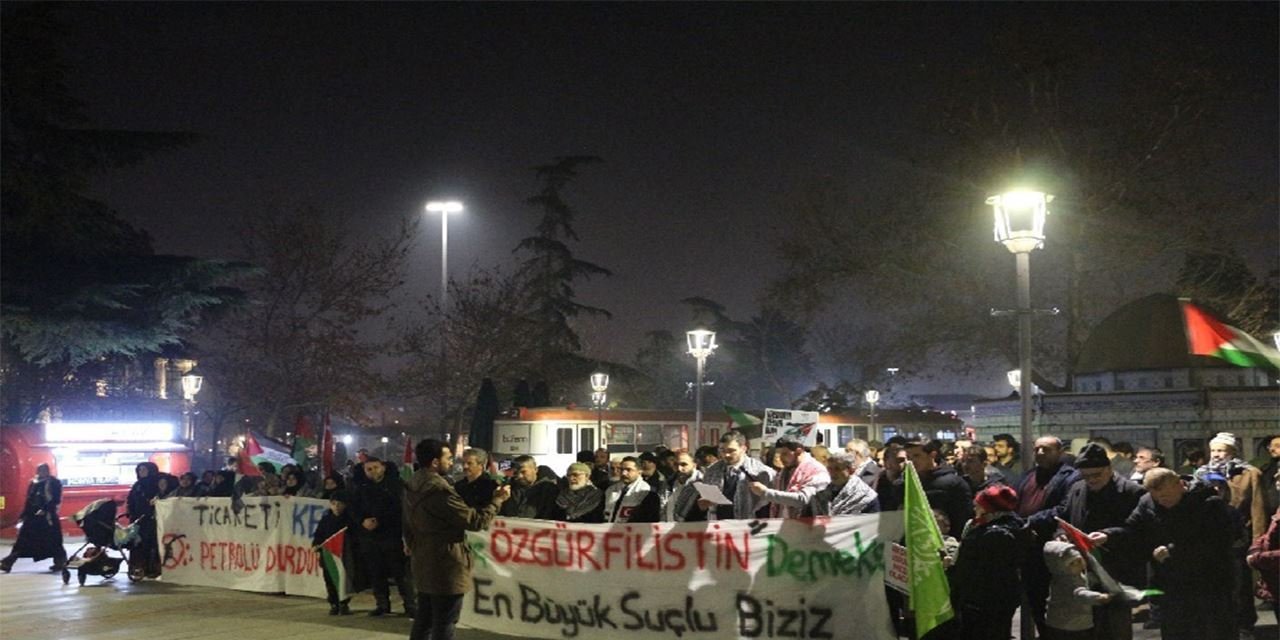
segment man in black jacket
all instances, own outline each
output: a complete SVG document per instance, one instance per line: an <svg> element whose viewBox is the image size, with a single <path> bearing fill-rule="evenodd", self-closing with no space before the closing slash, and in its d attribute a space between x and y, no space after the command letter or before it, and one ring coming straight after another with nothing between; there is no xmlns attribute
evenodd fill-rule
<svg viewBox="0 0 1280 640"><path fill-rule="evenodd" d="M509 484L511 488L511 497L502 506L499 516L510 518L554 519L556 514L555 502L559 492L558 484L553 480L539 478L535 459L531 456L523 455L513 459L513 475Z"/></svg>
<svg viewBox="0 0 1280 640"><path fill-rule="evenodd" d="M1172 470L1160 468L1147 472L1143 482L1147 492L1122 526L1109 528L1091 536L1097 544L1106 545L1131 542L1142 556L1153 561L1154 575L1153 584L1164 592L1162 608L1161 637L1165 640L1236 640L1237 632L1232 603L1235 565L1232 552L1233 532L1231 513L1226 503L1203 485L1187 483Z"/></svg>
<svg viewBox="0 0 1280 640"><path fill-rule="evenodd" d="M1045 613L1051 577L1042 553L1044 543L1053 539L1057 529L1058 508L1066 497L1068 490L1080 478L1076 469L1063 461L1063 444L1056 436L1043 436L1034 442L1035 467L1024 475L1018 488L1018 514L1026 520L1034 540L1024 565L1023 579L1031 612L1041 636L1045 633Z"/></svg>
<svg viewBox="0 0 1280 640"><path fill-rule="evenodd" d="M351 520L355 526L357 553L362 567L371 582L376 606L369 616L380 616L391 612L389 596L389 581L394 581L404 604L406 615L414 616L414 602L405 573L406 561L402 539L402 510L403 488L394 471L389 471L387 464L376 458L370 458L362 465L366 481L353 489L353 503L351 507Z"/></svg>
<svg viewBox="0 0 1280 640"><path fill-rule="evenodd" d="M1082 480L1071 485L1059 510L1060 517L1087 534L1123 525L1145 493L1145 489L1116 473L1104 447L1096 443L1090 443L1080 450L1075 465ZM1126 585L1140 587L1145 585L1146 559L1121 543L1117 544L1104 550L1101 557L1102 566L1113 578ZM1127 640L1133 636L1130 604L1119 599L1107 604L1094 607L1095 633L1096 640Z"/></svg>
<svg viewBox="0 0 1280 640"><path fill-rule="evenodd" d="M462 453L462 465L463 477L454 486L455 491L470 508L479 510L490 504L493 495L498 486L497 482L486 473L488 460L488 454L484 449L470 448Z"/></svg>
<svg viewBox="0 0 1280 640"><path fill-rule="evenodd" d="M917 471L930 505L933 509L939 509L946 513L951 525L950 530L942 533L960 539L965 524L973 515L973 494L966 482L951 465L939 462L941 443L935 439L924 441L909 441L905 447L908 458Z"/></svg>

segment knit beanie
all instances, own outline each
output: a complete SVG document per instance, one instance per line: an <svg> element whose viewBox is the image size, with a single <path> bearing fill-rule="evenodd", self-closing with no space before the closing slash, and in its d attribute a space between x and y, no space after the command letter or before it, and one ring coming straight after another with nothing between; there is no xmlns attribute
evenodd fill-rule
<svg viewBox="0 0 1280 640"><path fill-rule="evenodd" d="M974 499L975 503L988 513L1008 511L1014 511L1017 507L1017 493L1010 487L1003 484L995 484L987 487L977 494Z"/></svg>
<svg viewBox="0 0 1280 640"><path fill-rule="evenodd" d="M1230 447L1233 451L1238 452L1239 448L1237 444L1237 440L1234 434L1229 432L1219 432L1210 441L1210 446L1217 445L1224 445Z"/></svg>
<svg viewBox="0 0 1280 640"><path fill-rule="evenodd" d="M1104 447L1097 443L1087 443L1080 451L1076 459L1074 466L1081 469L1092 468L1099 468L1109 466L1111 462Z"/></svg>

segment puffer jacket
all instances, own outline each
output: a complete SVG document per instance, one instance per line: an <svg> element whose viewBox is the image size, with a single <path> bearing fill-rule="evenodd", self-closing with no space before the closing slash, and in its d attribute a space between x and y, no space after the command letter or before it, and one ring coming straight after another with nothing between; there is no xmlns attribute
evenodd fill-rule
<svg viewBox="0 0 1280 640"><path fill-rule="evenodd" d="M414 585L418 593L433 595L455 595L467 592L471 587L472 556L466 541L466 531L479 531L487 528L497 513L498 507L491 503L478 510L468 506L445 479L433 471L424 468L417 471L405 485L403 539L410 552Z"/></svg>
<svg viewBox="0 0 1280 640"><path fill-rule="evenodd" d="M1093 628L1093 605L1103 604L1109 600L1107 594L1089 589L1086 576L1083 572L1073 572L1067 565L1074 558L1081 556L1072 544L1055 540L1045 543L1043 551L1045 562L1052 576L1046 614L1046 624L1053 629L1068 631L1079 631Z"/></svg>

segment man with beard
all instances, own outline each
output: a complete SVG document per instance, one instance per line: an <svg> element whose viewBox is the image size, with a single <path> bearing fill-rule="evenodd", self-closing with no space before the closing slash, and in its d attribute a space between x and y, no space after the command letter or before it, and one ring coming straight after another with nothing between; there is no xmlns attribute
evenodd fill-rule
<svg viewBox="0 0 1280 640"><path fill-rule="evenodd" d="M488 461L488 455L485 450L476 448L468 448L462 455L462 468L463 476L454 486L455 491L470 508L480 510L491 503L493 495L498 486L497 482L486 473Z"/></svg>
<svg viewBox="0 0 1280 640"><path fill-rule="evenodd" d="M705 521L705 513L698 510L697 505L698 493L693 484L702 480L702 473L696 466L693 456L685 450L676 454L675 473L673 480L673 490L663 509L663 522Z"/></svg>
<svg viewBox="0 0 1280 640"><path fill-rule="evenodd" d="M641 476L636 458L629 456L620 461L620 480L612 485L605 493L604 511L606 522L615 523L655 522L660 520L661 508L658 495Z"/></svg>
<svg viewBox="0 0 1280 640"><path fill-rule="evenodd" d="M1034 457L1035 467L1025 474L1018 489L1018 515L1025 519L1034 538L1023 566L1023 579L1031 612L1041 636L1045 633L1045 611L1051 580L1051 576L1043 557L1043 545L1054 538L1057 528L1058 507L1065 499L1070 486L1080 479L1076 469L1063 461L1063 444L1056 436L1043 436L1034 442Z"/></svg>
<svg viewBox="0 0 1280 640"><path fill-rule="evenodd" d="M375 609L370 612L369 616L381 616L391 612L389 582L394 580L408 617L414 616L414 602L405 573L405 557L402 540L402 512L403 488L397 477L388 473L387 465L376 457L370 457L363 465L365 482L356 486L352 491L351 520L355 525L356 548L361 567L367 572L375 599Z"/></svg>
<svg viewBox="0 0 1280 640"><path fill-rule="evenodd" d="M510 481L511 497L503 504L499 515L506 518L555 519L555 503L559 490L556 481L546 478L539 478L537 465L533 456L523 455L513 459L513 474Z"/></svg>
<svg viewBox="0 0 1280 640"><path fill-rule="evenodd" d="M813 516L847 515L878 512L879 508L876 492L855 474L858 467L856 455L847 451L834 451L827 460L825 465L831 480L827 487L817 492L810 501L806 515Z"/></svg>
<svg viewBox="0 0 1280 640"><path fill-rule="evenodd" d="M831 478L825 467L809 454L800 440L791 436L782 436L775 444L775 450L780 456L784 467L772 488L758 481L751 483L750 488L753 494L772 504L771 517L794 518L802 517L814 495L829 485Z"/></svg>
<svg viewBox="0 0 1280 640"><path fill-rule="evenodd" d="M845 451L853 456L856 466L855 475L870 487L876 483L882 468L873 458L871 449L867 441L855 438L848 441L845 446Z"/></svg>
<svg viewBox="0 0 1280 640"><path fill-rule="evenodd" d="M759 496L753 494L748 485L753 482L772 484L775 474L774 470L759 460L748 455L748 440L740 431L729 431L721 436L719 443L720 459L705 470L703 482L719 489L731 503L727 505L714 505L701 497L697 502L699 510L706 511L708 520L748 519L767 516L768 504Z"/></svg>
<svg viewBox="0 0 1280 640"><path fill-rule="evenodd" d="M951 465L940 462L941 444L938 440L908 441L905 448L909 461L914 467L919 477L930 506L946 513L951 524L950 530L941 533L960 539L964 526L973 516L973 495L967 484Z"/></svg>
<svg viewBox="0 0 1280 640"><path fill-rule="evenodd" d="M62 488L61 482L51 475L49 464L39 464L36 469L36 475L28 486L25 502L20 517L21 524L16 541L8 556L0 560L0 571L8 573L17 558L31 557L36 562L51 557L54 563L50 571L61 571L68 560L64 547L58 511L61 502Z"/></svg>
<svg viewBox="0 0 1280 640"><path fill-rule="evenodd" d="M1134 456L1134 468L1129 478L1132 482L1141 483L1146 473L1155 468L1164 466L1164 457L1162 451L1157 448L1144 446L1137 449Z"/></svg>
<svg viewBox="0 0 1280 640"><path fill-rule="evenodd" d="M1261 483L1262 472L1239 457L1237 441L1233 433L1219 432L1210 442L1208 462L1194 472L1197 478L1203 480L1210 474L1218 474L1225 478L1230 490L1229 507L1236 511L1246 530L1244 540L1249 541L1268 530L1270 516L1265 507L1266 495ZM1252 632L1257 620L1257 613L1253 603L1253 585L1252 572L1247 568L1245 549L1234 549L1236 581L1236 619L1240 629L1242 638L1252 637Z"/></svg>
<svg viewBox="0 0 1280 640"><path fill-rule="evenodd" d="M593 457L591 480L592 484L602 491L606 490L612 482L611 475L612 470L609 451L606 448L602 447L595 450Z"/></svg>
<svg viewBox="0 0 1280 640"><path fill-rule="evenodd" d="M566 522L583 523L599 523L603 521L603 492L590 482L591 466L585 463L575 462L568 467L566 478L566 483L560 490L555 502L556 512L554 519Z"/></svg>
<svg viewBox="0 0 1280 640"><path fill-rule="evenodd" d="M1009 433L995 435L991 446L995 457L991 461L992 466L1004 476L1004 482L1012 487L1020 486L1022 475L1020 451L1020 443Z"/></svg>
<svg viewBox="0 0 1280 640"><path fill-rule="evenodd" d="M1112 527L1122 526L1146 491L1113 469L1113 458L1109 457L1104 447L1097 443L1088 443L1081 449L1075 464L1082 481L1072 484L1059 510L1063 519L1080 530L1090 534ZM1132 637L1131 605L1121 598L1106 604L1093 607L1095 640L1127 640ZM1145 584L1146 563L1144 558L1121 545L1104 549L1101 559L1102 566L1116 581L1139 588Z"/></svg>
<svg viewBox="0 0 1280 640"><path fill-rule="evenodd" d="M1211 489L1199 483L1189 486L1171 469L1157 468L1148 472L1143 480L1146 493L1122 526L1110 528L1091 536L1097 544L1107 545L1128 542L1138 549L1141 557L1153 560L1153 585L1163 591L1161 637L1165 640L1235 640L1238 636L1232 612L1234 573L1232 518L1226 505Z"/></svg>

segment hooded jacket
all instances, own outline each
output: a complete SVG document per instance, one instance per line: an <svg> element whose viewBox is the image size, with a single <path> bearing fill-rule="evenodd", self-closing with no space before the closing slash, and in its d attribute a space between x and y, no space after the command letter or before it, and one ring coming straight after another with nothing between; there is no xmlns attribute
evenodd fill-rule
<svg viewBox="0 0 1280 640"><path fill-rule="evenodd" d="M1085 573L1072 571L1068 566L1069 561L1081 555L1071 543L1053 540L1045 543L1043 550L1045 562L1051 574L1050 594L1047 605L1046 623L1051 628L1068 631L1078 631L1093 628L1093 605L1103 604L1109 600L1107 594L1089 589Z"/></svg>
<svg viewBox="0 0 1280 640"><path fill-rule="evenodd" d="M491 503L478 510L469 507L442 476L426 468L417 470L407 483L404 494L404 521L403 534L404 544L410 551L413 580L417 593L432 595L455 595L467 592L471 588L472 554L466 542L466 531L479 531L487 528L497 514L498 507Z"/></svg>
<svg viewBox="0 0 1280 640"><path fill-rule="evenodd" d="M957 608L968 607L991 611L1014 610L1020 605L1023 592L1019 570L1031 544L1022 519L1012 512L988 522L969 527L961 542L951 578L952 598Z"/></svg>

